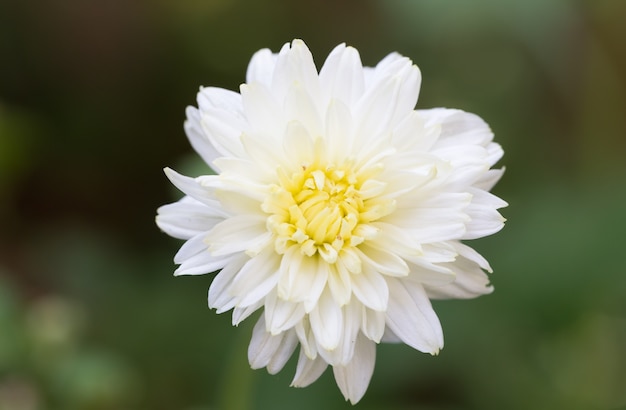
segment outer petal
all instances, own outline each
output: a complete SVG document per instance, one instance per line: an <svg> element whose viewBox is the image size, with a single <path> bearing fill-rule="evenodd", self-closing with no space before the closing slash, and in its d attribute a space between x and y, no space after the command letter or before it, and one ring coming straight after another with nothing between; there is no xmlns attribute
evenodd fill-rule
<svg viewBox="0 0 626 410"><path fill-rule="evenodd" d="M502 229L504 225L505 219L497 210L508 205L507 203L496 196L485 191L473 188L468 190L472 195L472 203L465 209L471 219L466 225L466 232L461 239L474 239L484 237L495 233Z"/></svg>
<svg viewBox="0 0 626 410"><path fill-rule="evenodd" d="M248 66L246 77L246 82L249 83L258 82L263 84L268 87L271 85L272 78L276 63L277 55L272 53L270 49L261 49L254 54Z"/></svg>
<svg viewBox="0 0 626 410"><path fill-rule="evenodd" d="M388 328L406 344L420 351L436 355L443 346L443 335L440 323L423 288L420 284L414 283L400 279L391 278L387 280L391 297L389 301L386 320Z"/></svg>
<svg viewBox="0 0 626 410"><path fill-rule="evenodd" d="M473 298L482 295L491 293L494 289L489 283L489 279L483 269L491 273L491 268L488 263L484 258L471 248L460 243L455 243L454 247L459 254L455 262L444 264L456 273L456 280L452 283L442 286L424 286L429 297L433 299L448 299L452 298L463 299Z"/></svg>
<svg viewBox="0 0 626 410"><path fill-rule="evenodd" d="M249 259L245 254L241 253L233 256L229 263L215 276L209 288L208 295L208 304L210 308L215 308L219 314L232 309L235 305L235 296L232 295L230 291L234 278Z"/></svg>
<svg viewBox="0 0 626 410"><path fill-rule="evenodd" d="M267 367L270 374L275 374L281 370L293 353L297 345L297 338L294 330L274 336L267 332L266 333L264 317L261 316L254 327L251 341L248 350L248 357L251 367L255 369Z"/></svg>
<svg viewBox="0 0 626 410"><path fill-rule="evenodd" d="M428 243L459 239L465 233L466 224L471 220L464 209L471 203L471 195L467 193L443 193L439 194L433 194L431 198L424 198L410 207L409 196L405 196L399 204L400 208L385 218L385 222L404 227L405 231L409 233L416 242Z"/></svg>
<svg viewBox="0 0 626 410"><path fill-rule="evenodd" d="M333 366L333 370L336 382L346 400L349 400L352 404L356 404L364 396L372 376L375 364L376 348L376 344L365 337L360 333L356 340L354 356L352 360L347 364L343 366Z"/></svg>
<svg viewBox="0 0 626 410"><path fill-rule="evenodd" d="M321 87L324 94L325 100L335 99L339 100L345 104L350 105L357 101L363 93L364 89L364 78L363 69L359 54L357 50L351 47L346 47L344 43L332 50L321 69L319 74Z"/></svg>
<svg viewBox="0 0 626 410"><path fill-rule="evenodd" d="M187 195L203 204L207 207L207 213L211 213L217 216L227 217L230 214L223 210L216 198L212 188L203 185L199 180L215 180L216 177L212 176L208 176L197 178L191 178L178 173L170 168L165 168L164 171L166 175L170 180L174 186Z"/></svg>
<svg viewBox="0 0 626 410"><path fill-rule="evenodd" d="M318 379L328 366L328 363L319 356L314 359L309 359L305 353L303 348L301 347L295 376L291 384L294 387L306 387Z"/></svg>
<svg viewBox="0 0 626 410"><path fill-rule="evenodd" d="M443 148L448 146L469 145L476 145L486 147L489 142L493 139L493 134L488 125L479 116L456 109L435 108L426 110L418 110L419 114L425 119L427 125L441 125L441 133L434 148Z"/></svg>
<svg viewBox="0 0 626 410"><path fill-rule="evenodd" d="M159 228L171 236L180 239L188 239L201 233L209 231L218 223L225 218L214 214L203 204L186 195L185 197L178 201L158 208L157 213L156 222Z"/></svg>
<svg viewBox="0 0 626 410"><path fill-rule="evenodd" d="M202 129L208 140L215 150L222 156L231 156L240 157L243 153L241 145L238 139L242 131L247 128L247 121L243 113L242 99L240 94L232 91L214 87L207 87L201 89L198 95L198 101L200 116L200 124Z"/></svg>
<svg viewBox="0 0 626 410"><path fill-rule="evenodd" d="M187 119L184 123L184 130L191 144L194 149L208 165L212 166L213 161L220 156L220 154L211 143L202 127L200 111L196 108L191 106L186 108L186 115Z"/></svg>
<svg viewBox="0 0 626 410"><path fill-rule="evenodd" d="M294 40L291 45L287 44L282 48L277 57L272 84L272 88L273 94L277 96L279 101L282 101L286 94L289 87L295 83L300 83L307 89L314 101L320 102L320 90L318 73L311 54L305 43L301 40Z"/></svg>
<svg viewBox="0 0 626 410"><path fill-rule="evenodd" d="M412 111L416 104L421 82L421 75L419 69L406 57L390 57L386 60L381 61L374 71L374 75L363 96L355 106L355 119L360 126L358 128L362 143L366 145L370 144L376 137L389 132Z"/></svg>
<svg viewBox="0 0 626 410"><path fill-rule="evenodd" d="M488 191L491 190L500 179L504 173L505 168L500 169L491 169L484 174L474 185L476 188L481 189Z"/></svg>
<svg viewBox="0 0 626 410"><path fill-rule="evenodd" d="M177 276L182 275L194 275L210 273L218 270L225 266L232 259L230 255L225 256L223 255L219 256L213 255L209 252L204 241L205 234L201 233L188 240L180 249L174 258L174 262L180 264L180 267L173 273Z"/></svg>

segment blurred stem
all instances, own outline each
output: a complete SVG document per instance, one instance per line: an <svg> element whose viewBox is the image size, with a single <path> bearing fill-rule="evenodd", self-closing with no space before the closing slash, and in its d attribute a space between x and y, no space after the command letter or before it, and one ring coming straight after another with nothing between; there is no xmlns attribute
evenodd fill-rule
<svg viewBox="0 0 626 410"><path fill-rule="evenodd" d="M226 362L225 372L221 381L222 385L219 394L217 402L217 409L222 410L251 410L255 375L247 360L247 346L249 342L250 334L246 326L242 326L237 329L238 335L232 344L230 352Z"/></svg>

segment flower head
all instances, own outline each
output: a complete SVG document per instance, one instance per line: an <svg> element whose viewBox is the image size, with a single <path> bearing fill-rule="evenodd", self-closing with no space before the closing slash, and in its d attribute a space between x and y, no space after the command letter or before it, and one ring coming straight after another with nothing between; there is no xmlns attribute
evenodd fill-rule
<svg viewBox="0 0 626 410"><path fill-rule="evenodd" d="M421 81L420 71L409 59L393 52L373 68L363 67L356 49L339 44L329 55L318 74L307 45L297 39L274 54L265 48L253 56L239 93L218 88L202 88L198 95L198 108L188 107L185 129L192 145L216 174L189 178L166 168L166 175L186 196L158 210L157 225L171 236L186 240L174 259L179 266L175 275L194 275L218 271L209 289L208 304L219 313L231 310L234 326L258 310L263 310L253 331L248 356L252 368L266 367L271 374L280 371L299 345L299 358L292 386L305 386L315 381L330 364L343 395L354 404L364 396L374 368L376 343L399 340L422 352L437 354L443 346L442 328L429 300L436 298L469 298L492 292L485 271L492 271L485 259L461 241L493 234L503 227L504 220L497 210L507 204L489 192L504 171L491 168L504 154L485 122L475 115L452 109L415 110Z"/></svg>

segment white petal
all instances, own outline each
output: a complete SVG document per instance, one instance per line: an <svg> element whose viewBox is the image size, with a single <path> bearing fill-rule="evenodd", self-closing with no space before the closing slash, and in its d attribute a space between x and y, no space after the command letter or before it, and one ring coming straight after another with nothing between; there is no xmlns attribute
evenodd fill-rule
<svg viewBox="0 0 626 410"><path fill-rule="evenodd" d="M338 364L345 365L353 359L357 338L361 324L361 317L364 307L357 303L352 303L343 307L344 325L344 333L341 344L337 347L338 353ZM383 328L384 326L384 319L383 321Z"/></svg>
<svg viewBox="0 0 626 410"><path fill-rule="evenodd" d="M286 130L283 142L283 149L285 157L297 162L296 166L300 167L304 164L309 164L313 162L314 158L314 144L309 132L300 121L290 121Z"/></svg>
<svg viewBox="0 0 626 410"><path fill-rule="evenodd" d="M316 340L310 325L309 317L306 314L301 321L296 324L295 329L297 335L300 342L301 348L301 354L304 353L309 359L313 360L318 357Z"/></svg>
<svg viewBox="0 0 626 410"><path fill-rule="evenodd" d="M246 76L246 82L249 83L258 82L263 84L268 87L270 86L277 57L277 55L272 53L270 49L261 49L254 54L248 66Z"/></svg>
<svg viewBox="0 0 626 410"><path fill-rule="evenodd" d="M320 94L318 74L311 53L303 41L299 40L294 40L291 45L285 45L280 51L277 59L271 88L274 95L278 96L278 100L282 100L286 94L289 87L295 83L301 83L307 90L312 97L314 101L320 101Z"/></svg>
<svg viewBox="0 0 626 410"><path fill-rule="evenodd" d="M382 337L381 342L386 343L394 343L394 344L398 343L402 343L402 340L394 333L388 328L390 327L385 327L384 333Z"/></svg>
<svg viewBox="0 0 626 410"><path fill-rule="evenodd" d="M347 156L351 149L352 145L352 117L349 108L339 100L333 98L328 105L325 120L326 127L325 134L326 143L328 150L329 160L339 163Z"/></svg>
<svg viewBox="0 0 626 410"><path fill-rule="evenodd" d="M455 250L458 254L472 262L476 264L482 269L487 271L491 273L492 269L488 262L485 258L472 248L460 242L452 242L451 244Z"/></svg>
<svg viewBox="0 0 626 410"><path fill-rule="evenodd" d="M436 109L422 110L418 111L422 117L426 119L427 124L440 124L442 128L440 137L437 142L436 147L441 148L452 146L465 145L472 146L470 145L486 146L493 138L493 134L488 125L479 116L456 109L434 108Z"/></svg>
<svg viewBox="0 0 626 410"><path fill-rule="evenodd" d="M214 109L218 109L235 116L238 120L242 120L245 118L242 114L241 96L237 93L233 91L217 87L202 87L197 95L198 108L202 113Z"/></svg>
<svg viewBox="0 0 626 410"><path fill-rule="evenodd" d="M487 148L487 152L488 156L487 159L490 166L494 165L496 163L501 159L504 154L504 152L502 148L499 144L495 143L491 142L493 143L488 144L486 150Z"/></svg>
<svg viewBox="0 0 626 410"><path fill-rule="evenodd" d="M230 289L230 293L237 296L237 306L244 307L249 306L257 302L266 296L275 287L278 280L278 270L280 258L271 248L267 248L262 252L249 260L241 269L233 281Z"/></svg>
<svg viewBox="0 0 626 410"><path fill-rule="evenodd" d="M191 238L183 244L179 250L174 257L174 262L177 264L181 264L186 260L192 257L202 253L208 253L208 247L204 240L207 233L203 232Z"/></svg>
<svg viewBox="0 0 626 410"><path fill-rule="evenodd" d="M508 205L505 201L490 193L473 188L468 190L473 196L472 202L465 210L471 219L466 225L466 232L461 239L474 239L490 235L497 232L503 228L505 220L497 210Z"/></svg>
<svg viewBox="0 0 626 410"><path fill-rule="evenodd" d="M333 366L333 370L336 382L346 400L349 400L352 404L356 404L364 395L371 379L374 370L376 350L375 349L376 344L360 334L356 342L355 352L352 360L346 366Z"/></svg>
<svg viewBox="0 0 626 410"><path fill-rule="evenodd" d="M343 332L343 317L342 310L331 296L327 289L320 297L317 305L309 314L310 325L318 344L325 349L332 350L338 346Z"/></svg>
<svg viewBox="0 0 626 410"><path fill-rule="evenodd" d="M273 335L266 331L264 317L262 314L254 326L250 343L248 347L248 358L250 365L253 369L258 369L267 366L272 356L282 341L283 334Z"/></svg>
<svg viewBox="0 0 626 410"><path fill-rule="evenodd" d="M400 279L389 278L387 282L391 296L389 300L386 321L389 328L394 333L406 344L420 351L436 355L443 346L443 336L440 323L424 290L421 285Z"/></svg>
<svg viewBox="0 0 626 410"><path fill-rule="evenodd" d="M243 151L239 139L240 134L249 126L243 113L241 95L233 91L212 87L202 88L198 96L201 129L217 152L222 156L227 156L242 157Z"/></svg>
<svg viewBox="0 0 626 410"><path fill-rule="evenodd" d="M350 302L352 292L351 283L351 276L339 258L337 263L331 267L328 277L328 286L332 296L340 306L344 306Z"/></svg>
<svg viewBox="0 0 626 410"><path fill-rule="evenodd" d="M282 100L277 100L268 88L262 84L258 83L242 84L240 88L245 115L250 126L250 131L254 130L254 135L269 141L277 142L282 135L286 124L286 118L282 110L281 104ZM246 133L251 135L251 132Z"/></svg>
<svg viewBox="0 0 626 410"><path fill-rule="evenodd" d="M254 215L239 215L228 218L216 225L207 235L205 240L212 254L217 255L224 255L249 250L258 251L271 241L271 234L267 229L265 225L266 221L262 216L253 214Z"/></svg>
<svg viewBox="0 0 626 410"><path fill-rule="evenodd" d="M265 326L264 317L261 316L254 327L251 341L248 350L248 359L250 364L253 369L258 369L267 366L269 374L275 374L281 370L293 353L297 345L297 338L294 331L285 332L275 336L265 331Z"/></svg>
<svg viewBox="0 0 626 410"><path fill-rule="evenodd" d="M464 211L471 201L471 195L467 193L447 193L440 194L416 204L412 207L408 207L408 202L385 218L385 222L404 227L410 233L414 240L422 243L439 242L460 239L465 232L465 227L470 218Z"/></svg>
<svg viewBox="0 0 626 410"><path fill-rule="evenodd" d="M500 179L504 173L505 168L500 169L491 169L484 174L474 185L476 188L481 189L487 191L491 190Z"/></svg>
<svg viewBox="0 0 626 410"><path fill-rule="evenodd" d="M285 331L295 326L301 321L305 314L305 310L301 303L295 303L281 299L282 298L276 296L276 292L272 292L268 294L265 303L265 312L266 330L272 334L277 334Z"/></svg>
<svg viewBox="0 0 626 410"><path fill-rule="evenodd" d="M355 302L342 307L343 325L337 347L331 350L318 346L318 354L329 364L333 366L338 365L345 365L351 361L353 357L356 341L362 322L361 318L363 305L355 301ZM384 327L384 318L383 325Z"/></svg>
<svg viewBox="0 0 626 410"><path fill-rule="evenodd" d="M475 145L457 145L430 151L435 155L446 161L450 167L450 171L445 177L439 180L445 183L445 186L448 191L461 191L466 187L475 183L486 173L489 167L486 148Z"/></svg>
<svg viewBox="0 0 626 410"><path fill-rule="evenodd" d="M285 167L289 165L288 160L281 155L281 151L276 149L276 143L271 140L268 140L256 137L249 134L244 134L241 138L242 143L248 155L252 160L263 172L268 173L275 172L279 166ZM285 133L286 129L281 131L281 136Z"/></svg>
<svg viewBox="0 0 626 410"><path fill-rule="evenodd" d="M351 105L356 102L363 93L364 89L364 83L363 68L358 51L352 47L346 47L344 43L332 50L322 67L319 74L321 86L327 100L336 99L341 101L346 104Z"/></svg>
<svg viewBox="0 0 626 410"><path fill-rule="evenodd" d="M232 259L231 255L213 255L207 250L206 246L203 242L204 234L200 234L186 242L180 249L174 258L175 263L181 264L175 271L174 275L178 276L183 275L197 275L210 273L221 269L229 263Z"/></svg>
<svg viewBox="0 0 626 410"><path fill-rule="evenodd" d="M230 293L230 289L233 280L241 268L249 259L244 253L233 256L229 263L215 276L209 288L208 297L208 304L210 308L216 308L218 313L220 313L232 309L235 304L235 297Z"/></svg>
<svg viewBox="0 0 626 410"><path fill-rule="evenodd" d="M200 275L214 272L221 269L229 263L231 259L231 255L215 257L207 253L203 254L199 254L184 261L174 272L174 276L189 275Z"/></svg>
<svg viewBox="0 0 626 410"><path fill-rule="evenodd" d="M452 283L442 286L425 286L426 291L430 298L439 299L448 299L452 298L463 299L473 298L479 296L491 293L493 289L489 282L489 278L482 269L492 270L483 258L470 248L460 244L457 247L461 253L455 262L443 265L456 272L456 280Z"/></svg>
<svg viewBox="0 0 626 410"><path fill-rule="evenodd" d="M386 281L382 275L371 268L364 268L360 274L355 274L351 276L352 290L355 296L366 306L374 310L381 311L386 310L389 298L389 293Z"/></svg>
<svg viewBox="0 0 626 410"><path fill-rule="evenodd" d="M413 110L417 101L421 80L420 70L407 58L401 57L387 62L381 61L377 67L372 81L365 93L355 107L355 118L360 125L359 130L363 144L369 144L376 137L390 131Z"/></svg>
<svg viewBox="0 0 626 410"><path fill-rule="evenodd" d="M385 249L382 249L371 247L366 244L362 244L356 251L359 255L364 263L370 266L379 273L390 276L406 276L409 272L409 267L403 259Z"/></svg>
<svg viewBox="0 0 626 410"><path fill-rule="evenodd" d="M258 167L255 163L248 159L229 157L221 157L214 161L215 167L219 170L221 180L225 184L220 188L225 189L239 191L239 187L248 190L252 190L255 192L246 192L249 197L262 201L267 190L266 185L275 181L275 173L266 173L262 167Z"/></svg>
<svg viewBox="0 0 626 410"><path fill-rule="evenodd" d="M412 258L410 266L411 272L407 280L416 281L420 283L435 286L443 286L451 283L456 280L456 275L453 270L441 264L436 264L426 260L423 258Z"/></svg>
<svg viewBox="0 0 626 410"><path fill-rule="evenodd" d="M394 124L391 122L395 115L396 101L402 83L399 78L389 77L382 79L374 88L368 89L354 109L354 116L356 127L356 131L355 135L359 138L358 144L361 149L370 147L375 140L381 136L391 132Z"/></svg>
<svg viewBox="0 0 626 410"><path fill-rule="evenodd" d="M419 256L423 254L420 243L414 240L407 231L398 226L382 222L374 222L371 225L379 230L377 234L374 238L368 240L368 246L383 250L391 250L399 255L403 257L408 256Z"/></svg>
<svg viewBox="0 0 626 410"><path fill-rule="evenodd" d="M259 185L254 183L247 183L251 181L236 181L229 180L216 193L222 208L231 215L243 214L262 215L261 202L258 198L261 194Z"/></svg>
<svg viewBox="0 0 626 410"><path fill-rule="evenodd" d="M200 184L199 180L182 175L170 168L164 168L163 170L174 186L197 201L202 203L207 206L207 210L209 213L224 217L228 216L228 214L216 198L212 188L208 186L204 186ZM203 177L204 181L215 181L217 177L213 175Z"/></svg>
<svg viewBox="0 0 626 410"><path fill-rule="evenodd" d="M267 369L270 374L275 374L279 372L285 365L295 350L298 344L298 339L296 334L294 330L290 331L286 332L285 331L283 341L267 366Z"/></svg>
<svg viewBox="0 0 626 410"><path fill-rule="evenodd" d="M288 121L299 121L311 135L318 136L322 134L322 128L321 117L316 102L308 92L308 91L301 83L295 83L289 87L288 91L283 104L283 110Z"/></svg>
<svg viewBox="0 0 626 410"><path fill-rule="evenodd" d="M299 358L294 378L291 384L292 387L305 387L316 381L324 372L328 365L320 356L314 359L309 359L302 348L300 350Z"/></svg>
<svg viewBox="0 0 626 410"><path fill-rule="evenodd" d="M259 309L264 306L264 300L262 299L255 303L247 306L234 306L232 314L232 325L237 326L244 320L254 313Z"/></svg>
<svg viewBox="0 0 626 410"><path fill-rule="evenodd" d="M419 152L425 152L429 151L440 135L441 125L434 125L426 126L426 120L420 115L419 111L411 111L404 119L398 123L397 127L393 130L392 137L392 141L399 152L406 152L412 154Z"/></svg>
<svg viewBox="0 0 626 410"><path fill-rule="evenodd" d="M208 165L212 165L213 161L220 156L220 154L211 143L208 137L202 128L200 111L197 108L189 106L186 110L186 115L187 119L184 123L184 130L193 148L202 158Z"/></svg>
<svg viewBox="0 0 626 410"><path fill-rule="evenodd" d="M188 196L185 196L179 201L159 207L157 213L156 222L160 229L171 236L180 239L188 239L201 233L209 231L218 223L224 219L223 217L212 213L210 208Z"/></svg>
<svg viewBox="0 0 626 410"><path fill-rule="evenodd" d="M363 308L361 330L364 336L373 341L377 343L380 342L385 330L385 312L377 311L369 309L364 306Z"/></svg>
<svg viewBox="0 0 626 410"><path fill-rule="evenodd" d="M295 302L306 302L307 313L317 301L326 284L329 273L328 265L324 261L317 257L309 257L301 253L298 247L292 245L282 257L280 269L280 278L278 284L278 296L283 299Z"/></svg>

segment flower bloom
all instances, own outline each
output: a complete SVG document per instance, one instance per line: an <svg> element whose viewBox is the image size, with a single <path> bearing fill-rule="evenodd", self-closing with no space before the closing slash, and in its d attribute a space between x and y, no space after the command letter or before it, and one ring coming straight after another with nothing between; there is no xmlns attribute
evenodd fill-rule
<svg viewBox="0 0 626 410"><path fill-rule="evenodd" d="M314 382L330 364L344 398L356 404L363 396L373 373L376 345L381 342L402 342L422 352L437 354L443 346L442 328L429 299L476 297L493 291L485 271L492 271L486 260L461 241L492 235L503 227L504 218L496 211L507 203L488 192L502 175L502 169L490 169L504 154L486 123L476 115L449 109L415 110L421 81L420 70L407 58L392 52L373 68L363 67L356 49L341 44L332 51L318 73L307 45L297 39L274 54L266 48L253 55L239 93L218 88L200 88L197 107L187 107L185 131L193 147L216 174L189 178L169 169L164 170L172 183L186 195L181 200L158 209L157 225L168 234L186 241L173 259L179 265L175 275L195 275L218 271L208 291L208 304L219 313L231 310L234 326L261 308L247 355L252 368L266 367L271 374L280 371L299 345L299 357L292 385L302 387Z"/></svg>

